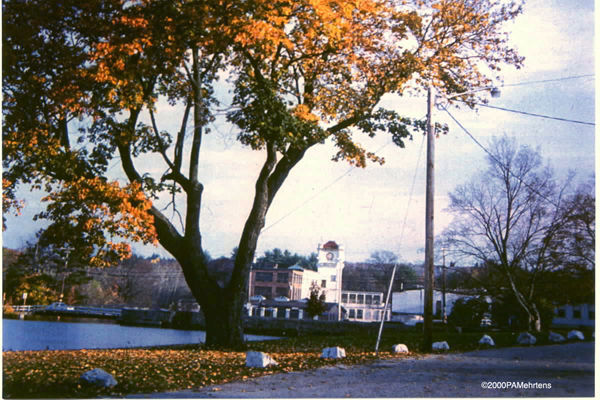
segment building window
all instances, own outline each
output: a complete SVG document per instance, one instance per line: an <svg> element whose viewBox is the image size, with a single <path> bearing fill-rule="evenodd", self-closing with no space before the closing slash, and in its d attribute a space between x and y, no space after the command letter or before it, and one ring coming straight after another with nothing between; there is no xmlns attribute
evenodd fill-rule
<svg viewBox="0 0 600 400"><path fill-rule="evenodd" d="M372 295L365 295L365 304L369 305L372 304Z"/></svg>
<svg viewBox="0 0 600 400"><path fill-rule="evenodd" d="M371 312L369 310L365 310L365 320L370 320L371 316Z"/></svg>
<svg viewBox="0 0 600 400"><path fill-rule="evenodd" d="M273 280L273 274L269 272L257 272L255 278L256 281L261 282L272 282Z"/></svg>
<svg viewBox="0 0 600 400"><path fill-rule="evenodd" d="M576 319L581 319L581 309L580 311L579 307L574 307L573 310L573 318Z"/></svg>
<svg viewBox="0 0 600 400"><path fill-rule="evenodd" d="M277 276L277 282L283 283L287 283L288 281L288 273L278 273Z"/></svg>
<svg viewBox="0 0 600 400"><path fill-rule="evenodd" d="M350 309L349 312L349 318L355 318L355 311L354 309Z"/></svg>
<svg viewBox="0 0 600 400"><path fill-rule="evenodd" d="M348 294L343 293L341 296L341 302L343 303L347 303L348 301Z"/></svg>
<svg viewBox="0 0 600 400"><path fill-rule="evenodd" d="M556 311L557 317L564 318L565 318L565 309L563 308L560 308L556 309Z"/></svg>
<svg viewBox="0 0 600 400"><path fill-rule="evenodd" d="M285 287L277 287L276 286L275 291L276 296L283 296L287 297L288 295L288 289Z"/></svg>
<svg viewBox="0 0 600 400"><path fill-rule="evenodd" d="M363 319L363 310L359 309L358 311L357 309L357 319Z"/></svg>
<svg viewBox="0 0 600 400"><path fill-rule="evenodd" d="M589 310L588 313L588 319L591 320L595 320L595 310Z"/></svg>
<svg viewBox="0 0 600 400"><path fill-rule="evenodd" d="M271 299L272 293L272 288L270 287L255 286L254 290L254 294L256 295L260 295L266 298L267 299Z"/></svg>
<svg viewBox="0 0 600 400"><path fill-rule="evenodd" d="M378 305L380 302L380 296L378 295L374 295L373 298L373 304Z"/></svg>
<svg viewBox="0 0 600 400"><path fill-rule="evenodd" d="M360 304L364 304L364 296L363 294L359 294L358 296L357 294L357 303Z"/></svg>
<svg viewBox="0 0 600 400"><path fill-rule="evenodd" d="M332 275L330 280L333 282L336 282L336 277L337 279L336 275Z"/></svg>
<svg viewBox="0 0 600 400"><path fill-rule="evenodd" d="M326 280L322 280L321 282L321 286L322 288L326 288Z"/></svg>
<svg viewBox="0 0 600 400"><path fill-rule="evenodd" d="M356 294L350 294L349 297L349 303L356 303Z"/></svg>

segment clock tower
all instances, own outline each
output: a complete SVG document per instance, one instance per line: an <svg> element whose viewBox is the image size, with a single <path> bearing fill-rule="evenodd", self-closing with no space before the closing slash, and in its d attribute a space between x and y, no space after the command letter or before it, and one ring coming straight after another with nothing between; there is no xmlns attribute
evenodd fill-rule
<svg viewBox="0 0 600 400"><path fill-rule="evenodd" d="M318 272L317 283L326 296L326 302L335 303L340 303L341 297L342 271L345 265L345 260L344 245L338 245L335 241L330 241L326 243L318 246L318 252L317 256L318 260Z"/></svg>

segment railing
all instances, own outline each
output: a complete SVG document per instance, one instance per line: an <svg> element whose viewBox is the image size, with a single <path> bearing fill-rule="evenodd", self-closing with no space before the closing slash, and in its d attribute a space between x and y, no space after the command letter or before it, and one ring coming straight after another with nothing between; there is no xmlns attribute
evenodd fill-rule
<svg viewBox="0 0 600 400"><path fill-rule="evenodd" d="M33 312L45 310L47 306L43 305L13 305L12 308L15 312Z"/></svg>
<svg viewBox="0 0 600 400"><path fill-rule="evenodd" d="M62 313L79 314L93 315L106 316L121 316L121 308L90 307L78 306L68 306L68 308L62 309L52 309L47 311L54 311ZM28 312L32 313L44 311L50 306L40 305L15 305L11 308L16 312Z"/></svg>

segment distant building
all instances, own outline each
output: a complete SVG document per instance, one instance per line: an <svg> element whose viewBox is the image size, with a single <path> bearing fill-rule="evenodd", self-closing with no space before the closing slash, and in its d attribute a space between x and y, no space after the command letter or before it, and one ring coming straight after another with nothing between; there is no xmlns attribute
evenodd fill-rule
<svg viewBox="0 0 600 400"><path fill-rule="evenodd" d="M250 275L250 284L249 297L258 296L262 296L267 299L274 299L280 297L285 297L290 300L302 300L304 277L304 269L298 266L293 266L286 269L272 268L252 268Z"/></svg>
<svg viewBox="0 0 600 400"><path fill-rule="evenodd" d="M323 245L319 245L317 256L318 260L317 267L317 271L305 270L305 283L303 287L302 297L307 299L310 295L310 289L314 282L326 296L326 302L336 303L340 303L342 274L345 263L345 251L343 245L339 245L333 241L329 241Z"/></svg>
<svg viewBox="0 0 600 400"><path fill-rule="evenodd" d="M424 289L415 289L392 293L392 307L393 319L402 322L407 317L414 315L424 315ZM446 292L446 317L451 314L454 303L461 298L470 298L474 295L460 293ZM433 314L439 318L443 318L443 292L438 290L434 290Z"/></svg>
<svg viewBox="0 0 600 400"><path fill-rule="evenodd" d="M564 327L568 328L573 327L595 327L595 305L591 304L580 304L578 305L566 305L554 308L554 317L552 321L552 326L559 327Z"/></svg>
<svg viewBox="0 0 600 400"><path fill-rule="evenodd" d="M367 322L381 321L381 317L385 315L385 320L391 320L391 306L388 306L387 310L385 310L385 300L383 293L375 292L349 291L343 290L341 297L341 304L347 312L344 318L350 321Z"/></svg>

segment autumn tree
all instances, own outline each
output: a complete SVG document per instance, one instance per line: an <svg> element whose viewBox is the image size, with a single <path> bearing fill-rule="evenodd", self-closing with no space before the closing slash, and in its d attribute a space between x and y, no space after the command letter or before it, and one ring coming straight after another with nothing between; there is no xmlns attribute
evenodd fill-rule
<svg viewBox="0 0 600 400"><path fill-rule="evenodd" d="M346 1L300 0L239 2L184 0L62 0L12 0L3 2L3 204L9 213L19 204L18 188L24 186L47 191L47 209L38 216L49 221L48 231L58 244L76 247L92 267L113 265L131 253L129 242L158 243L178 260L186 281L206 316L207 344L238 347L244 343L241 321L251 265L268 209L288 175L312 147L331 140L338 148L333 157L363 168L369 160L381 163L385 161L358 143L359 136L370 137L386 131L400 148L423 123L377 107L384 94L408 95L433 84L442 93L457 93L491 83L485 72L507 64L519 67L523 61L509 45L501 24L520 13L519 5L485 0ZM223 287L210 277L202 243L200 214L203 204L202 140L219 106L238 130L238 142L264 155L264 163L255 181L255 193L247 196L253 206L241 231L232 279ZM167 131L156 113L157 101L164 98L183 115L177 131ZM172 221L162 208L161 195L184 198L185 209ZM231 104L219 104L216 93L218 79L232 90ZM128 182L120 182L108 165L118 161ZM143 171L139 159L153 156L153 170Z"/></svg>
<svg viewBox="0 0 600 400"><path fill-rule="evenodd" d="M443 233L443 240L454 260L478 262L484 267L472 270L470 278L474 280L491 295L501 299L511 295L527 317L530 330L540 331L542 319L542 307L551 307L552 294L541 290L559 270L567 271L563 262L565 253L561 249L564 245L564 240L569 234L565 224L571 214L565 212L568 184L558 185L550 168L545 164L539 152L526 146L519 146L514 139L504 137L494 139L491 143L487 169L474 176L468 183L460 185L450 194L450 205L448 209L455 219Z"/></svg>

